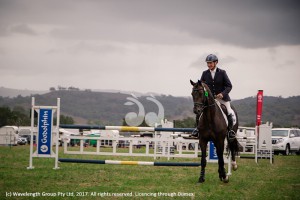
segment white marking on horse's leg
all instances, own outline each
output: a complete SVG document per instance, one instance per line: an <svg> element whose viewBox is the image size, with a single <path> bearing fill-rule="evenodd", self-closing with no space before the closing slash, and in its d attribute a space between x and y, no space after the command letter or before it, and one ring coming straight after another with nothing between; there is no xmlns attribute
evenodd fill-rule
<svg viewBox="0 0 300 200"><path fill-rule="evenodd" d="M231 164L234 171L236 171L238 167L236 161L232 161Z"/></svg>

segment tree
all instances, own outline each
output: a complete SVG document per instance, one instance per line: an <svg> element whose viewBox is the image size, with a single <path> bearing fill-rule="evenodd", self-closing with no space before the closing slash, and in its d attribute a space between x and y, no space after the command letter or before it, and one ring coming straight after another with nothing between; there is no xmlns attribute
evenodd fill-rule
<svg viewBox="0 0 300 200"><path fill-rule="evenodd" d="M29 126L30 124L30 117L28 113L24 108L24 107L19 106L15 106L12 111L11 123L17 126Z"/></svg>
<svg viewBox="0 0 300 200"><path fill-rule="evenodd" d="M60 115L60 124L74 124L74 119L72 117L63 115ZM54 124L56 124L56 118L54 118Z"/></svg>
<svg viewBox="0 0 300 200"><path fill-rule="evenodd" d="M143 122L138 126L141 127L149 127L149 126L144 119ZM125 118L123 118L122 121L122 126L131 126L127 124Z"/></svg>
<svg viewBox="0 0 300 200"><path fill-rule="evenodd" d="M23 107L17 106L16 107L15 106L11 112L11 109L8 107L0 107L0 127L8 125L23 126L29 126L30 124L30 118Z"/></svg>
<svg viewBox="0 0 300 200"><path fill-rule="evenodd" d="M56 91L55 87L50 87L50 89L48 89L52 92Z"/></svg>
<svg viewBox="0 0 300 200"><path fill-rule="evenodd" d="M11 116L11 111L9 107L0 107L0 127L8 125L9 120Z"/></svg>
<svg viewBox="0 0 300 200"><path fill-rule="evenodd" d="M174 127L179 128L191 128L195 127L196 123L195 118L189 117L187 118L186 118L182 120L178 120L174 121L175 123L174 122Z"/></svg>

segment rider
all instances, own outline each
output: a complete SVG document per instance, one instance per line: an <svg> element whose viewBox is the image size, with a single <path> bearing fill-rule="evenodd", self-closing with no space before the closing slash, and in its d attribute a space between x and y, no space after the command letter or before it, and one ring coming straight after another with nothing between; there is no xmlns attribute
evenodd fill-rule
<svg viewBox="0 0 300 200"><path fill-rule="evenodd" d="M226 106L228 113L228 130L230 134L230 136L234 136L235 134L233 130L233 126L236 122L236 117L234 112L231 108L230 103L230 99L229 95L228 95L232 88L232 86L231 82L228 77L225 70L223 70L217 67L218 61L217 55L211 54L206 57L206 62L209 69L203 72L200 81L206 83L210 89L213 94L214 97L222 104ZM192 134L192 136L197 137L198 137L198 130L196 129ZM198 128L199 115L197 115L196 118L196 124Z"/></svg>

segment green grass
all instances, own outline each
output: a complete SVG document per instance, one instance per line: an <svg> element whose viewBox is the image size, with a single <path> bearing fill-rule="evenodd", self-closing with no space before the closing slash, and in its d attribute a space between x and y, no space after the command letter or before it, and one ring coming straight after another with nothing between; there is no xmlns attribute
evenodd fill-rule
<svg viewBox="0 0 300 200"><path fill-rule="evenodd" d="M35 169L31 170L27 170L29 155L29 146L17 146L15 147L0 147L0 199L5 198L7 192L44 192L57 194L61 192L65 193L70 192L76 195L85 194L86 191L89 196L83 197L66 197L63 199L98 199L101 197L94 197L90 195L94 192L99 193L103 192L112 193L127 193L131 192L144 193L176 193L181 192L194 194L194 197L184 197L178 196L172 197L158 197L154 199L300 199L300 156L275 156L275 162L272 166L268 160L260 160L258 166L252 159L237 159L239 169L233 173L228 184L218 181L217 164L208 163L206 170L206 182L202 184L197 184L200 168L198 167L164 167L142 166L112 165L79 164L73 163L60 163L60 170L53 170L54 164L54 159L42 158L33 158ZM107 159L116 160L130 160L153 161L153 158L141 157L121 157L99 156L75 155L63 155L62 149L60 149L60 158L69 158L96 159L103 160ZM153 199L153 197L143 197L136 196L132 197L107 197L101 199ZM22 197L7 197L7 199L60 199L60 197L51 198L47 197L38 197L34 198ZM174 162L199 162L199 159L182 159L176 158L169 161ZM162 158L158 161L166 161L166 158Z"/></svg>

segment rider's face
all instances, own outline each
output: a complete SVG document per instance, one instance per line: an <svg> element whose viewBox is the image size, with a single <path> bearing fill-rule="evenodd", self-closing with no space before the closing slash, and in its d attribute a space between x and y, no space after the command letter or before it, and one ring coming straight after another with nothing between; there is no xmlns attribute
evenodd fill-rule
<svg viewBox="0 0 300 200"><path fill-rule="evenodd" d="M214 70L217 64L217 62L207 62L207 65L210 70Z"/></svg>

